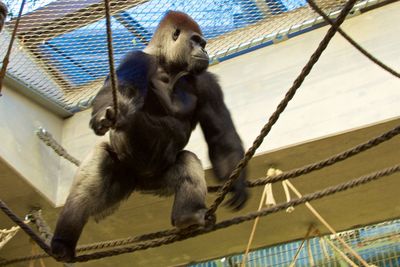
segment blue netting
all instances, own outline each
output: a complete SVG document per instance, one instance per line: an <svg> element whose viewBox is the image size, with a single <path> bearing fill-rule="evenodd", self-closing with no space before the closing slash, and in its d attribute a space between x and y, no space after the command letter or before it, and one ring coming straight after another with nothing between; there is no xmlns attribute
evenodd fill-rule
<svg viewBox="0 0 400 267"><path fill-rule="evenodd" d="M397 220L339 233L346 242L348 244L355 249L360 256L369 263L379 266L399 266L400 262L400 244L399 240L400 234L400 220ZM301 244L301 240L288 243L264 248L250 252L247 258L246 265L248 267L274 266L285 267L291 264L296 253ZM321 244L321 238L313 238L309 240L310 244L311 252L315 266L348 266L348 264L325 242L325 250ZM190 265L188 267L221 267L240 266L243 258L243 254L238 254L214 260ZM300 267L306 267L311 266L310 257L306 244L300 252L297 260L295 266ZM337 247L341 247L340 243L334 238L326 237L330 239ZM351 259L357 264L357 259Z"/></svg>
<svg viewBox="0 0 400 267"><path fill-rule="evenodd" d="M74 0L53 1L49 0L28 0L24 15L21 21L22 28L21 47L13 52L14 58L21 58L20 63L11 58L9 70L11 75L30 84L39 85L37 90L54 97L72 108L80 101L91 97L100 86L101 82L109 72L104 13L102 0L88 0L84 1ZM260 42L268 43L269 36L316 16L311 10L305 7L306 0L150 0L131 1L122 1L124 8L118 9L119 2L113 7L112 20L115 63L119 63L124 54L131 50L141 50L148 43L160 20L168 10L176 10L186 12L198 22L208 42L207 49L213 61L235 55L236 51L258 46ZM20 0L5 0L14 16L19 8ZM322 9L325 1L329 2L330 7L340 8L342 0L318 0ZM5 37L0 40L0 55L6 46L9 32L2 32ZM32 65L40 65L44 71L31 73ZM65 92L69 92L66 97L61 97ZM61 93L53 93L54 88ZM12 22L8 29L12 30ZM30 59L23 62L22 58ZM25 54L22 57L16 54Z"/></svg>

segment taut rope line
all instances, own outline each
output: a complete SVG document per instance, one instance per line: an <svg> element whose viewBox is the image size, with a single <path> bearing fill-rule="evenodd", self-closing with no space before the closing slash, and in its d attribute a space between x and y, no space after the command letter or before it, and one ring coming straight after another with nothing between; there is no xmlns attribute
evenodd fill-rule
<svg viewBox="0 0 400 267"><path fill-rule="evenodd" d="M110 78L112 91L114 112L116 120L117 120L118 116L118 98L117 94L118 90L118 82L116 72L114 66L113 44L112 43L112 30L110 14L110 7L109 0L104 0L105 10L106 25L107 33L108 55L109 62Z"/></svg>
<svg viewBox="0 0 400 267"><path fill-rule="evenodd" d="M165 237L138 243L132 246L128 246L87 254L77 256L72 262L85 262L90 260L113 256L136 251L164 245L191 238L203 234L212 232L251 220L261 216L265 216L279 211L315 200L365 184L400 171L400 164L366 175L360 177L337 185L328 187L310 194L304 195L303 197L286 202L278 204L272 207L263 209L256 212L251 212L246 215L237 217L220 222L205 229L197 229L189 231L181 231L176 234ZM13 263L46 257L50 256L45 254L42 254L0 262L0 266L4 266ZM21 225L16 221L20 221L18 217L14 220L15 216L11 210L0 200L0 207L7 215L11 214L10 218L19 225ZM30 237L40 238L36 234L26 230L29 227L21 227Z"/></svg>
<svg viewBox="0 0 400 267"><path fill-rule="evenodd" d="M314 53L313 53L308 62L302 70L300 74L293 83L292 87L288 91L285 96L269 119L268 123L264 126L259 135L253 143L252 147L248 150L242 160L237 165L226 182L219 191L216 199L209 209L207 213L208 216L213 215L228 193L233 184L237 179L242 171L247 165L249 160L252 158L256 151L270 131L273 126L279 118L280 114L284 111L289 102L293 97L298 89L302 84L306 77L310 72L315 64L318 60L325 49L336 32L338 27L343 23L347 15L355 4L356 0L349 0L341 11L334 25L330 28Z"/></svg>
<svg viewBox="0 0 400 267"><path fill-rule="evenodd" d="M345 32L340 28L336 29L342 36L344 38L360 52L369 59L376 64L385 70L393 75L398 78L400 78L400 73L397 72L388 66L386 65L375 57L356 42ZM316 4L313 0L306 0L308 4L312 7L312 9L316 12L329 24L333 26L334 26L334 21L331 20Z"/></svg>

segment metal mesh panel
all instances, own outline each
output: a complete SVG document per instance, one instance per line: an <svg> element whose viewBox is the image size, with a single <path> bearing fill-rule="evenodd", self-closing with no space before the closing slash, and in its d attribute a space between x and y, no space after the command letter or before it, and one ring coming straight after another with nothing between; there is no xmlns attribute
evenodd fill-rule
<svg viewBox="0 0 400 267"><path fill-rule="evenodd" d="M395 220L369 226L339 233L340 236L365 260L370 264L377 266L397 267L400 266L400 220ZM308 253L307 244L301 250L295 266L300 267L315 266L332 267L349 266L329 244L326 240L332 241L336 247L341 248L341 244L336 240L334 236L326 236L319 238L313 238L309 240L310 244L311 253ZM247 259L246 266L251 267L260 267L264 266L275 267L285 267L290 265L302 241L288 243L265 248L250 252ZM240 266L243 255L241 254L215 260L189 265L191 267L227 267ZM362 266L357 260L348 255L351 260L355 262L358 266Z"/></svg>
<svg viewBox="0 0 400 267"><path fill-rule="evenodd" d="M8 75L23 82L46 97L70 110L81 106L85 107L100 87L108 71L106 34L103 4L103 0L35 0L29 1L21 21L16 42L13 49L8 71ZM306 4L305 0L153 0L112 0L111 4L114 50L116 65L120 61L122 56L129 51L143 49L150 39L159 21L167 10L177 10L186 12L199 23L208 41L207 48L214 62L243 50L278 39L287 34L295 34L317 23L316 15ZM0 58L4 57L14 23L13 19L7 23L6 29L0 36ZM340 9L345 0L320 0L316 3L328 14ZM6 0L9 8L15 15L20 1ZM33 2L36 6L28 5ZM363 4L371 2L367 0Z"/></svg>

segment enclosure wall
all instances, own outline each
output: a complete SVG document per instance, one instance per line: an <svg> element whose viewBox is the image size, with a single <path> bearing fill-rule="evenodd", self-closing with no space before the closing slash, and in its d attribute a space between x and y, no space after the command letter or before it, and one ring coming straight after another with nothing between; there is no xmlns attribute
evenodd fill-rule
<svg viewBox="0 0 400 267"><path fill-rule="evenodd" d="M393 118L398 117L400 113L400 81L371 62L358 52L341 37L336 36L271 132L257 153L261 153L324 137ZM62 205L70 186L76 167L63 159L59 166L59 158L39 141L34 132L38 126L44 126L75 157L82 160L98 138L88 129L90 110L83 111L64 121L5 87L4 95L0 100L0 134L2 141L0 148L0 156L4 158L28 180L56 204ZM256 136L322 39L328 27L323 27L282 42L231 59L210 67L210 71L218 75L224 90L226 102L231 111L234 121L246 148L250 146ZM400 25L398 21L400 10L400 1L346 20L343 27L354 39L384 62L395 69L400 70ZM205 167L209 167L207 149L201 133L198 128L193 135L188 148L200 156Z"/></svg>
<svg viewBox="0 0 400 267"><path fill-rule="evenodd" d="M5 86L2 92L3 96L0 99L0 156L40 192L47 198L53 202L56 198L60 165L60 158L37 138L35 133L39 127L43 127L52 133L55 138L60 140L62 135L63 120L46 109L18 93L8 86Z"/></svg>

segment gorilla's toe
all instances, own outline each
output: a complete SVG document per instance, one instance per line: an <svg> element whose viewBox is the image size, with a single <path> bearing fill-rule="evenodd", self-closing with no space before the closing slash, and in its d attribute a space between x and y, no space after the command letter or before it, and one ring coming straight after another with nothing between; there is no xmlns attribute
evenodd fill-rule
<svg viewBox="0 0 400 267"><path fill-rule="evenodd" d="M206 216L207 209L201 209L189 214L184 214L178 217L173 219L172 224L176 227L180 229L182 229L187 228L187 227L196 225L199 226L204 226L206 221L205 218L205 214Z"/></svg>
<svg viewBox="0 0 400 267"><path fill-rule="evenodd" d="M69 245L65 240L57 239L53 239L51 243L51 251L54 257L58 260L66 262L71 261L75 256L75 248Z"/></svg>

